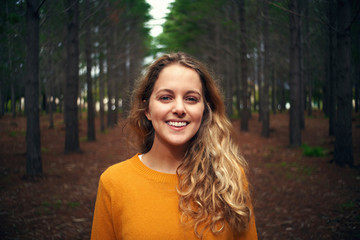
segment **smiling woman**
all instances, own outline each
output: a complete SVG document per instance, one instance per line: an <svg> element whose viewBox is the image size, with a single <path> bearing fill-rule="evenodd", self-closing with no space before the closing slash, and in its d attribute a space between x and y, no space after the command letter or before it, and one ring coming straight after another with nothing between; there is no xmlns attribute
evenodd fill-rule
<svg viewBox="0 0 360 240"><path fill-rule="evenodd" d="M204 109L204 102L202 96L202 85L198 74L193 69L185 67L179 64L174 64L167 67L160 73L150 97L148 109L145 114L147 118L151 122L155 132L154 142L150 151L144 155L143 161L146 166L149 161L154 164L154 159L158 161L159 167L154 168L159 171L164 164L162 162L167 160L153 156L159 153L163 154L169 151L174 153L181 145L183 150L179 153L179 159L181 160L184 154L183 152L186 148L190 140L197 132L200 126ZM178 166L174 163L174 168L165 170L166 172L175 173Z"/></svg>
<svg viewBox="0 0 360 240"><path fill-rule="evenodd" d="M241 156L233 139L232 123L227 119L224 106L219 89L214 80L203 65L195 59L183 53L174 53L162 56L149 66L147 72L134 91L132 106L128 120L129 130L135 135L128 138L132 143L137 141L140 152L130 159L112 166L103 173L100 180L95 209L92 232L92 239L228 239L257 239L254 215L246 175L245 175L247 164Z"/></svg>

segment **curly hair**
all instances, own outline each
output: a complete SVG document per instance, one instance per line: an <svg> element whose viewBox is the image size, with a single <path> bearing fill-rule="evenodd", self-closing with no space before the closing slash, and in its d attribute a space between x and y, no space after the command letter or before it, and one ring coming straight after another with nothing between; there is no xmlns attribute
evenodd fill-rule
<svg viewBox="0 0 360 240"><path fill-rule="evenodd" d="M202 238L204 231L209 228L214 234L220 233L227 225L236 233L241 233L249 223L251 214L250 201L250 196L245 175L247 164L239 152L237 145L234 141L234 134L231 122L226 118L225 108L219 88L206 67L194 58L184 53L178 53L164 54L149 66L145 75L140 81L134 92L132 106L127 121L138 140L137 144L143 154L151 150L155 134L151 122L146 118L145 113L148 108L149 99L159 75L164 68L172 64L178 64L193 69L199 74L203 89L205 108L200 128L192 139L186 152L182 163L177 170L179 181L178 187L179 201L179 209L182 215L181 219L183 223L191 224L197 237Z"/></svg>

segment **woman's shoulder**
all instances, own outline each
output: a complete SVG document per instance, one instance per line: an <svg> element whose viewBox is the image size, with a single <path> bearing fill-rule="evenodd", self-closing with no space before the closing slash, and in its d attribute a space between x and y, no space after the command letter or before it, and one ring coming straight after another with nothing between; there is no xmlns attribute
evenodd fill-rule
<svg viewBox="0 0 360 240"><path fill-rule="evenodd" d="M104 181L110 181L119 180L127 176L131 173L132 168L131 167L131 161L134 161L136 157L137 159L138 157L137 153L135 156L124 161L112 165L105 170L101 175L101 180Z"/></svg>

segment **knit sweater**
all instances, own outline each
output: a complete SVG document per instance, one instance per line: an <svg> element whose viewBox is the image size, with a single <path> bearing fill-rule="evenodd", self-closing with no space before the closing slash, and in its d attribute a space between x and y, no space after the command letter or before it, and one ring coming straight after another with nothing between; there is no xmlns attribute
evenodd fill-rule
<svg viewBox="0 0 360 240"><path fill-rule="evenodd" d="M91 237L92 240L105 240L134 239L138 240L147 239L172 239L177 240L197 239L194 233L193 227L186 226L180 222L180 215L178 207L178 194L176 190L178 179L176 174L169 174L158 172L149 168L143 164L137 155L128 160L114 165L110 167L101 175L98 190L94 214ZM257 236L254 217L252 217L248 229L239 237L235 237L227 226L220 234L215 235L209 230L204 233L204 239L257 239Z"/></svg>

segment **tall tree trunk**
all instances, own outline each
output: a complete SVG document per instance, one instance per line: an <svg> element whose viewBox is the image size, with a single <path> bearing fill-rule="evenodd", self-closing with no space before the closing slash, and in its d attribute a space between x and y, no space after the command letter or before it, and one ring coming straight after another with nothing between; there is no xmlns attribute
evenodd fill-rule
<svg viewBox="0 0 360 240"><path fill-rule="evenodd" d="M360 57L359 55L355 61L354 62L354 66L356 67L353 67L354 71L355 89L355 111L358 112L359 112L360 98L360 67L358 67L360 64ZM356 33L355 40L355 48L358 53L360 52L360 28L359 30L360 24L360 17L358 17L357 20L357 26L359 26Z"/></svg>
<svg viewBox="0 0 360 240"><path fill-rule="evenodd" d="M356 81L355 84L355 111L358 112L359 112L360 98L360 68L357 68L356 71L357 71L355 81Z"/></svg>
<svg viewBox="0 0 360 240"><path fill-rule="evenodd" d="M244 0L239 0L238 2L239 6L240 28L240 41L241 45L240 54L241 76L241 80L242 102L241 125L241 130L244 131L248 131L249 114L248 101L249 96L248 81L248 66L247 55L248 51L246 37L247 32L246 31L246 26L245 5Z"/></svg>
<svg viewBox="0 0 360 240"><path fill-rule="evenodd" d="M355 74L355 111L358 112L359 112L360 98L360 68L358 67L359 68L355 68L356 73ZM360 43L360 39L358 42L358 46Z"/></svg>
<svg viewBox="0 0 360 240"><path fill-rule="evenodd" d="M264 71L264 61L263 32L261 27L263 19L263 14L262 10L263 2L259 0L257 0L257 12L258 18L256 24L257 31L258 35L258 45L257 43L258 51L258 56L257 61L258 69L257 67L258 73L258 86L259 106L259 117L258 121L261 122L263 117L262 115L263 113L262 109L263 107L263 91Z"/></svg>
<svg viewBox="0 0 360 240"><path fill-rule="evenodd" d="M39 11L39 0L27 0L26 21L26 27L27 39L26 43L27 47L26 68L26 88L25 86L26 112L27 123L26 132L26 144L27 148L26 161L26 175L31 178L42 175L43 171L42 167L41 150L40 130L39 107Z"/></svg>
<svg viewBox="0 0 360 240"><path fill-rule="evenodd" d="M226 86L226 96L227 94L229 101L229 105L228 103L226 111L229 117L231 117L233 114L233 95L232 86L233 86L232 82L232 77L230 73L231 71L230 64L226 64L224 67L225 72L224 77L225 82ZM233 63L229 54L226 54L225 59L226 62L229 63ZM225 41L225 46L223 47L227 48L230 45L228 40L226 38Z"/></svg>
<svg viewBox="0 0 360 240"><path fill-rule="evenodd" d="M312 115L312 80L310 74L311 73L310 68L310 45L309 41L304 39L308 39L309 35L309 5L308 0L304 0L304 15L303 19L304 29L302 36L303 36L303 66L304 66L303 73L303 81L306 86L308 96L307 101L304 98L305 105L306 103L305 109L307 109L307 115L310 116ZM305 97L306 99L306 95L305 93Z"/></svg>
<svg viewBox="0 0 360 240"><path fill-rule="evenodd" d="M16 109L15 104L16 106L15 87L15 79L13 75L10 80L11 101L11 105L12 117L15 118L16 118ZM13 71L13 65L12 67L13 59L12 54L11 39L10 34L7 34L7 51L8 62L7 62L9 70L12 71ZM6 11L6 18L10 18L9 8L8 3L8 1L6 1L6 7L5 5ZM7 24L8 24L11 25L10 24L7 20ZM11 26L7 26L7 28L10 28Z"/></svg>
<svg viewBox="0 0 360 240"><path fill-rule="evenodd" d="M299 61L300 47L300 37L299 33L300 29L300 20L298 15L291 13L289 14L290 22L289 26L290 30L290 87L290 106L291 104L290 113L289 136L291 146L297 147L301 145L301 123L299 118L301 109L300 100L300 65ZM289 0L289 10L292 12L297 13L299 12L298 5L298 0Z"/></svg>
<svg viewBox="0 0 360 240"><path fill-rule="evenodd" d="M280 109L282 110L280 110L281 112L286 110L286 101L285 92L286 92L284 84L285 84L283 80L281 80L280 91L279 89L280 95L280 107L281 105Z"/></svg>
<svg viewBox="0 0 360 240"><path fill-rule="evenodd" d="M277 87L276 81L278 80L276 80L277 78L275 69L272 70L271 79L272 86L271 88L272 96L271 94L272 99L271 106L272 106L272 110L273 114L276 114L277 108L277 90L276 85Z"/></svg>
<svg viewBox="0 0 360 240"><path fill-rule="evenodd" d="M335 163L342 166L344 165L348 165L352 167L354 164L352 140L352 92L351 69L351 54L350 33L351 11L351 0L337 0L337 15L338 23L337 44L338 48L337 53L337 91L337 115L335 139L334 157Z"/></svg>
<svg viewBox="0 0 360 240"><path fill-rule="evenodd" d="M50 50L49 53L48 59L49 67L49 72L48 79L49 83L47 84L48 86L48 92L49 94L48 99L49 113L48 111L49 117L49 128L52 129L54 128L53 111L55 97L54 94L54 82L53 78L56 77L53 75L53 71L52 54L52 50ZM51 49L53 48L51 47L49 48Z"/></svg>
<svg viewBox="0 0 360 240"><path fill-rule="evenodd" d="M92 48L91 43L92 45L91 38L91 21L88 19L91 17L90 8L90 4L89 0L85 0L85 9L87 17L87 19L85 22L85 51L87 70L86 78L87 86L87 104L88 108L87 125L87 133L88 141L95 141L96 138L95 133L95 110L93 97L92 78L91 74L92 68L92 60L91 56Z"/></svg>
<svg viewBox="0 0 360 240"><path fill-rule="evenodd" d="M108 31L109 37L108 36L107 51L107 77L108 83L107 81L108 103L108 109L107 126L110 127L114 127L115 125L115 116L114 118L115 110L115 88L114 77L115 73L114 46L115 45L114 38L115 27L113 26L112 25Z"/></svg>
<svg viewBox="0 0 360 240"><path fill-rule="evenodd" d="M299 56L298 54L299 59L298 61L300 65L299 78L299 84L300 108L299 115L300 121L300 125L301 129L305 129L305 118L304 114L305 108L305 101L306 96L305 95L304 78L304 74L303 53L303 36L301 27L302 23L302 18L301 20L302 12L302 5L303 0L299 0L298 2L297 0L298 7L296 13L299 13L300 16L298 16L299 20L299 28L298 32L299 38Z"/></svg>
<svg viewBox="0 0 360 240"><path fill-rule="evenodd" d="M78 0L65 0L65 4L67 11L67 23L66 48L67 58L65 72L66 70L65 89L64 101L65 107L64 115L65 121L65 152L75 152L80 150L79 136L78 119L78 108L77 103L79 83L79 36L78 38L79 30L79 4Z"/></svg>
<svg viewBox="0 0 360 240"><path fill-rule="evenodd" d="M256 111L258 110L258 104L259 104L257 95L256 90L256 86L258 86L259 80L259 70L258 66L259 56L259 52L257 48L254 48L254 62L253 71L254 85L253 83L252 89L253 93L252 93L254 101L253 110Z"/></svg>
<svg viewBox="0 0 360 240"><path fill-rule="evenodd" d="M262 129L261 136L267 138L269 137L269 126L270 122L269 120L270 116L269 111L269 93L270 71L270 52L269 43L268 20L269 22L268 15L268 3L264 1L263 6L263 25L264 47L265 51L264 58L264 83L263 92L262 99L263 97L262 114Z"/></svg>
<svg viewBox="0 0 360 240"><path fill-rule="evenodd" d="M307 105L308 103L307 110L307 114L308 116L312 116L312 96L313 98L312 93L313 89L311 88L313 87L312 84L312 80L311 71L308 71L307 73L308 85L307 83L308 87L308 100Z"/></svg>
<svg viewBox="0 0 360 240"><path fill-rule="evenodd" d="M105 94L104 83L105 78L104 73L103 67L104 69L104 64L103 53L101 49L99 55L99 92L100 110L100 131L103 132L105 131L104 111L104 98Z"/></svg>
<svg viewBox="0 0 360 240"><path fill-rule="evenodd" d="M2 91L3 87L3 83L1 78L0 83L0 118L4 116L5 111L4 106L4 98L3 89Z"/></svg>
<svg viewBox="0 0 360 240"><path fill-rule="evenodd" d="M121 79L120 72L121 74L120 65L118 62L119 56L119 51L120 50L116 49L116 57L117 61L113 63L115 64L113 83L114 89L114 99L115 99L114 103L113 120L114 125L116 125L118 122L119 109L120 93L119 95L120 87L120 83ZM114 41L117 42L119 41Z"/></svg>
<svg viewBox="0 0 360 240"><path fill-rule="evenodd" d="M130 73L129 64L127 64L128 58L128 54L129 56L128 50L124 50L125 54L124 61L122 64L123 81L122 82L121 95L123 100L122 101L123 107L122 105L123 115L125 117L127 117L129 113L130 109L131 100L130 87L129 88L130 82Z"/></svg>
<svg viewBox="0 0 360 240"><path fill-rule="evenodd" d="M16 118L16 103L15 88L15 80L16 79L12 78L11 83L11 103L12 117L15 118Z"/></svg>
<svg viewBox="0 0 360 240"><path fill-rule="evenodd" d="M329 0L329 23L330 21L329 28L329 70L328 68L329 74L329 94L328 112L329 116L329 136L335 136L336 116L336 77L337 79L336 72L337 67L336 54L336 32L333 30L337 28L336 11L336 4L335 0Z"/></svg>
<svg viewBox="0 0 360 240"><path fill-rule="evenodd" d="M55 78L53 62L52 60L53 58L53 43L49 42L47 45L47 62L48 66L46 86L47 98L48 107L49 123L49 128L52 129L54 128L54 118L53 120L54 102L55 98L54 93L55 83L54 78ZM47 28L46 32L48 40L49 39L51 39L51 35L50 28Z"/></svg>

